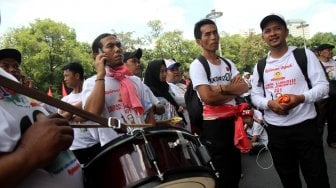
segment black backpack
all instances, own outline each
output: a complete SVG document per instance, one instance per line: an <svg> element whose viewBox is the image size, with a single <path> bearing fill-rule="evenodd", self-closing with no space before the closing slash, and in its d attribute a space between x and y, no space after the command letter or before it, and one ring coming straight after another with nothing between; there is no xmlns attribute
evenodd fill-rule
<svg viewBox="0 0 336 188"><path fill-rule="evenodd" d="M202 103L199 98L196 91L193 89L193 85L191 81L190 81L189 85L188 85L184 96L185 98L186 107L188 111L189 116L191 125L200 127L203 121L203 107ZM210 68L208 63L204 56L201 55L196 58L201 62L205 70L207 75L207 78L210 82ZM229 68L231 72L231 64L225 59L220 57L229 67Z"/></svg>

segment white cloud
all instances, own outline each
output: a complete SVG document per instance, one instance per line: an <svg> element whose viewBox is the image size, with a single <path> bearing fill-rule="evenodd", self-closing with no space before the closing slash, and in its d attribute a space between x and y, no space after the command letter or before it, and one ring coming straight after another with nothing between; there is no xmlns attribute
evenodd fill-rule
<svg viewBox="0 0 336 188"><path fill-rule="evenodd" d="M218 21L219 26L225 31L231 33L231 34L239 32L240 29L254 28L258 32L260 32L259 23L263 17L271 13L281 13L286 19L304 19L310 26L311 36L317 32L332 32L336 33L336 25L334 19L334 14L336 11L336 3L326 3L325 0L272 0L274 1L266 0L258 0L252 1L238 0L232 1L214 0L214 3L217 10L223 12L223 16Z"/></svg>

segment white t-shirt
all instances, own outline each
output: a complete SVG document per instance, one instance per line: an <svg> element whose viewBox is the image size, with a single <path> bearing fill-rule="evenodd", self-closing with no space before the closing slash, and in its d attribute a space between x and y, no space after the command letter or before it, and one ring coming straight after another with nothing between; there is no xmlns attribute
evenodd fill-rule
<svg viewBox="0 0 336 188"><path fill-rule="evenodd" d="M179 83L178 85L173 83L168 83L170 88L171 94L178 105L183 107L184 111L183 110L183 114L187 123L186 127L185 128L186 130L191 131L190 121L188 112L186 107L184 95L186 91L186 86L183 84Z"/></svg>
<svg viewBox="0 0 336 188"><path fill-rule="evenodd" d="M249 137L258 136L258 138L257 142L262 144L267 145L268 143L268 138L266 130L258 123L254 121L253 124L253 126L251 128L247 126L246 127L246 132L248 136Z"/></svg>
<svg viewBox="0 0 336 188"><path fill-rule="evenodd" d="M74 128L74 139L72 144L70 148L70 150L74 150L86 148L90 147L100 142L97 141L98 136L97 135L97 130L93 128ZM70 104L74 105L80 103L82 99L82 93L75 93L71 92L70 94L62 98L61 100ZM85 122L83 122L80 124L90 123L89 121ZM76 124L78 122L71 122L72 124Z"/></svg>
<svg viewBox="0 0 336 188"><path fill-rule="evenodd" d="M259 109L264 109L264 120L268 123L279 126L289 126L294 125L309 119L313 119L316 115L316 111L314 107L314 102L320 100L328 94L329 87L322 68L316 56L309 50L305 50L307 57L307 73L312 85L312 89L309 90L307 83L297 62L292 52L296 47L289 47L287 52L279 59L274 59L268 54L264 71L264 82L266 97L264 97L264 92L263 87L258 86L259 74L258 76L257 66L254 67L251 96L253 104ZM279 94L295 94L299 95L303 94L305 97L305 102L290 110L288 115L279 115L268 108L267 104L269 100L276 99Z"/></svg>
<svg viewBox="0 0 336 188"><path fill-rule="evenodd" d="M121 97L120 92L120 82L112 77L105 76L105 104L101 115L106 118L111 117L121 120L121 122L129 124L144 124L144 115L138 115L134 109L124 107ZM152 105L150 98L143 84L139 78L135 76L126 76L134 85L145 111L147 111ZM98 128L98 134L99 140L102 146L119 136L121 136L111 128ZM84 107L87 99L91 93L95 85L96 75L91 77L84 81L82 93L82 102Z"/></svg>
<svg viewBox="0 0 336 188"><path fill-rule="evenodd" d="M253 109L254 114L254 118L255 117L260 120L263 120L263 116L262 112L258 111L260 110Z"/></svg>
<svg viewBox="0 0 336 188"><path fill-rule="evenodd" d="M21 137L22 132L32 124L36 117L36 112L46 112L36 101L32 100L25 96L13 92L0 86L0 152L12 152L19 141ZM43 169L38 169L33 172L27 177L23 181L18 187L23 188L61 188L83 188L82 171L81 166L71 151L65 151L60 153L56 159L47 167ZM0 67L0 74L10 78L14 78L4 72Z"/></svg>
<svg viewBox="0 0 336 188"><path fill-rule="evenodd" d="M178 114L175 108L175 106L170 103L166 98L162 97L156 97L159 99L160 103L160 104L164 106L165 112L163 114L159 115L155 114L155 116L154 114L155 120L159 121L170 120L172 117L177 116L178 116Z"/></svg>
<svg viewBox="0 0 336 188"><path fill-rule="evenodd" d="M230 72L230 68L221 58L221 64L219 65L215 65L211 63L208 60L208 62L210 69L210 82L208 81L206 72L203 66L199 60L195 59L191 64L189 69L190 73L190 77L192 81L194 89L195 91L197 86L202 85L209 85L213 86L222 85L229 85L233 77L239 73L234 63L228 59L225 59L230 63L231 67L231 71ZM226 104L235 104L235 100L234 99L230 101Z"/></svg>
<svg viewBox="0 0 336 188"><path fill-rule="evenodd" d="M151 102L153 105L157 105L160 101L158 99L153 93L147 85L143 83L143 88L144 86L145 91L149 97Z"/></svg>
<svg viewBox="0 0 336 188"><path fill-rule="evenodd" d="M324 65L324 67L329 78L329 80L334 81L336 80L336 61L335 61L331 59L327 62L322 62L321 60L323 67Z"/></svg>

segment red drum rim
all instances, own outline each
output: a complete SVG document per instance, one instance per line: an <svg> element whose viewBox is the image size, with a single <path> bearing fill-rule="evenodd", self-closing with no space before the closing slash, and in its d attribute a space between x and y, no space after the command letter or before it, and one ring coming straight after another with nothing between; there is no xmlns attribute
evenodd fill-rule
<svg viewBox="0 0 336 188"><path fill-rule="evenodd" d="M84 167L85 168L89 168L89 166L101 157L105 155L106 152L110 152L112 148L113 149L117 148L117 147L122 145L127 142L129 142L138 137L142 138L140 130L135 130L132 135L130 134L126 134L116 138L105 145L101 148L101 153L100 151L98 155L91 159L91 161L87 163ZM158 134L175 133L180 132L190 137L195 139L195 143L196 142L196 138L193 134L182 128L175 127L163 125L158 126L146 128L142 130L144 130L145 135L154 135Z"/></svg>

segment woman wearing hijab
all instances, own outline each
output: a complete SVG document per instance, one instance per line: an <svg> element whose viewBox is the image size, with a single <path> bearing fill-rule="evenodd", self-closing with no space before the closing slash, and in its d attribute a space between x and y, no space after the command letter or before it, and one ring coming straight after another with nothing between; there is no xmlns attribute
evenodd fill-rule
<svg viewBox="0 0 336 188"><path fill-rule="evenodd" d="M165 108L165 113L161 115L155 115L155 119L158 121L164 121L168 120L169 122L173 118L177 116L181 117L183 119L183 123L184 125L183 107L178 105L174 99L173 98L173 93L170 91L169 84L166 82L167 70L165 63L163 59L159 60L154 60L150 62L149 63L146 70L144 79L144 83L150 88L154 95L158 98L160 102Z"/></svg>

